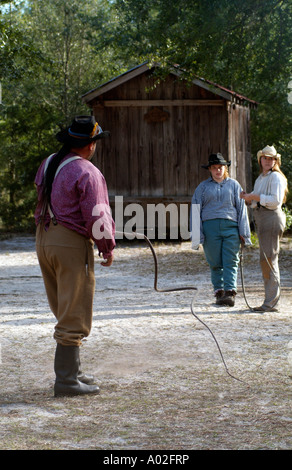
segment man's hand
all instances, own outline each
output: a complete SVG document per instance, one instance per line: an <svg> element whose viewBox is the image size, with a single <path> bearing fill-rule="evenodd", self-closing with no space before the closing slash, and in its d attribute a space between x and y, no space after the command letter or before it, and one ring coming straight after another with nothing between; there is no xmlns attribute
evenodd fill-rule
<svg viewBox="0 0 292 470"><path fill-rule="evenodd" d="M109 256L105 261L101 262L101 265L105 267L110 267L112 265L114 258L113 254L112 256Z"/></svg>

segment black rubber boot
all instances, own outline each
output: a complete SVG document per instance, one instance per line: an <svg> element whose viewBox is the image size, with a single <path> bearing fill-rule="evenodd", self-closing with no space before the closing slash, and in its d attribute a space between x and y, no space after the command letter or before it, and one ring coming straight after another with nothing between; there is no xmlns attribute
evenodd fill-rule
<svg viewBox="0 0 292 470"><path fill-rule="evenodd" d="M96 380L93 375L83 373L81 369L81 365L79 360L79 366L78 373L77 377L80 382L84 383L89 385L96 384Z"/></svg>
<svg viewBox="0 0 292 470"><path fill-rule="evenodd" d="M62 396L69 396L89 394L99 394L99 387L96 385L89 385L80 381L78 375L80 363L79 352L79 347L71 346L64 346L58 343L56 349L54 366L56 377L54 389L54 393L55 397Z"/></svg>

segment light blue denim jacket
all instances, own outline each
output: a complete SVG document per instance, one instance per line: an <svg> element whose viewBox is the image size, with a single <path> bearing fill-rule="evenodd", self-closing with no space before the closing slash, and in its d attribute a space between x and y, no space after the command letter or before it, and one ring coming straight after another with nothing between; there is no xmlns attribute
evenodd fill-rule
<svg viewBox="0 0 292 470"><path fill-rule="evenodd" d="M219 184L211 177L200 183L196 189L192 198L192 206L195 204L199 205L200 223L200 238L198 241L198 236L192 237L192 244L193 248L197 248L199 244L204 243L204 237L202 223L207 220L221 218L235 221L238 225L239 235L243 237L246 245L251 245L250 232L250 226L245 201L239 197L242 189L239 183L235 180L228 177ZM192 234L199 231L192 230L193 217L192 212L194 213L191 208L191 230Z"/></svg>

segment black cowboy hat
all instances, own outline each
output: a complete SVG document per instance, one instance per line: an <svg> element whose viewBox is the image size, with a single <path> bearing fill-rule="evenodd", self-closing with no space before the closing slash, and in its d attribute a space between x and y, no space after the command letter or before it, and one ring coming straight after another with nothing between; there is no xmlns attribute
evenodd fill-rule
<svg viewBox="0 0 292 470"><path fill-rule="evenodd" d="M215 154L211 154L209 157L208 165L202 165L202 168L208 169L211 165L223 165L230 166L231 162L230 161L226 161L221 153L217 153Z"/></svg>
<svg viewBox="0 0 292 470"><path fill-rule="evenodd" d="M56 137L59 142L70 145L76 147L84 147L90 143L102 138L109 136L111 134L107 131L103 131L96 121L94 116L76 116L72 122L71 126L57 133Z"/></svg>

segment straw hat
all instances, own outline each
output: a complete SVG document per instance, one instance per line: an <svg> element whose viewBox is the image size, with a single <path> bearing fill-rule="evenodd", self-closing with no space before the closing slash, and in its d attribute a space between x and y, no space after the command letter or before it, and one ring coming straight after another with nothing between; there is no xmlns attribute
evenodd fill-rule
<svg viewBox="0 0 292 470"><path fill-rule="evenodd" d="M281 156L276 150L274 147L275 146L267 146L261 150L258 151L257 154L258 163L260 163L260 160L262 156L277 158L280 164L281 162Z"/></svg>

